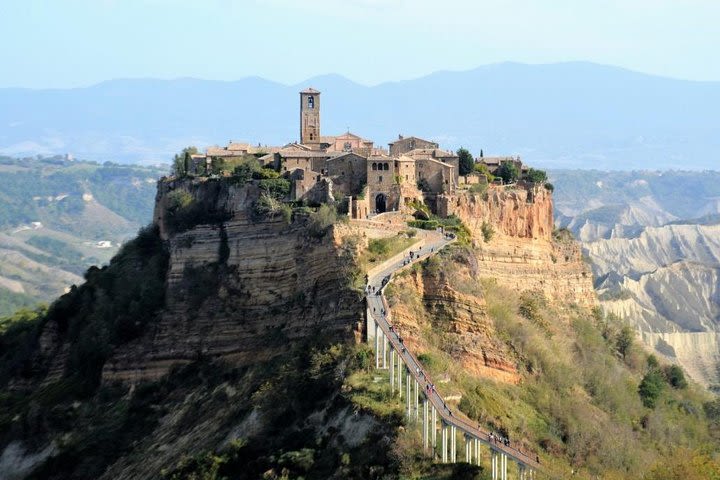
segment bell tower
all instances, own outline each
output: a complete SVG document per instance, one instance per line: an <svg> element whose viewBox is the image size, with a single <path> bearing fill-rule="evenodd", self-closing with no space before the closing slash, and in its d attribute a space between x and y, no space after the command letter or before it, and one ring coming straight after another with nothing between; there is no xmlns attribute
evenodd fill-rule
<svg viewBox="0 0 720 480"><path fill-rule="evenodd" d="M320 142L320 92L312 88L308 88L300 92L300 143L305 144L315 144Z"/></svg>

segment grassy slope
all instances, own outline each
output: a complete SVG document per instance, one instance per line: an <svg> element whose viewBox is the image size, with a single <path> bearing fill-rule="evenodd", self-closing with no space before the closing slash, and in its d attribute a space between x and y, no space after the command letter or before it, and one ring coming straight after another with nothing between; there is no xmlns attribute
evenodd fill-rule
<svg viewBox="0 0 720 480"><path fill-rule="evenodd" d="M462 393L462 398L457 407L469 417L497 431L506 432L512 440L538 452L544 464L567 476L572 468L583 478L640 478L655 465L669 458L675 461L678 446L691 449L692 453L682 452L688 459L703 458L701 452L718 453L718 440L707 427L716 421L703 413L711 398L694 386L677 390L666 385L655 410L644 407L638 394L638 386L646 370L646 354L634 345L623 358L618 351L617 342L620 327L597 312L590 312L567 305L548 305L540 296L503 289L490 279L474 278L466 262L458 261L463 255L445 254L442 261L430 260L421 267L423 275L441 277L462 293L484 297L498 337L506 344L507 355L518 364L522 379L518 386L472 376L453 367L456 363L445 340L443 325L450 325L450 318L432 317L408 282L403 282L403 275L396 279L391 292L391 303L402 302L419 321L428 350L419 353L434 378L447 377L449 382L437 384L441 393ZM711 470L720 476L720 471L715 463Z"/></svg>

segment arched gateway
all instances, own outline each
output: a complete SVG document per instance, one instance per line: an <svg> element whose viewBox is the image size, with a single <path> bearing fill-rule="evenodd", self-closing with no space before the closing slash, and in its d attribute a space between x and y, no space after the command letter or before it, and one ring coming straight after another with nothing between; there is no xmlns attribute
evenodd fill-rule
<svg viewBox="0 0 720 480"><path fill-rule="evenodd" d="M385 194L381 193L376 196L375 201L375 209L377 213L382 213L386 211L386 198Z"/></svg>

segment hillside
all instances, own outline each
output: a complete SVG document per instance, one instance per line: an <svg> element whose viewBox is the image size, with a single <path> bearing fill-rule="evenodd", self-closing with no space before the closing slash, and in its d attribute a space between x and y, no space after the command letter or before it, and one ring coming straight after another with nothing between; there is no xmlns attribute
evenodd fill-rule
<svg viewBox="0 0 720 480"><path fill-rule="evenodd" d="M430 138L454 149L462 145L474 152L521 154L534 165L558 168L675 168L678 164L690 169L714 168L720 153L718 109L720 105L720 82L694 82L651 76L613 67L577 62L543 65L503 63L461 72L438 72L421 78L366 87L336 75L318 76L289 87L255 77L229 82L192 79L163 80L112 80L91 87L65 90L0 89L0 153L19 155L73 153L76 157L99 160L161 162L187 145L204 146L256 139L265 144L280 145L297 139L296 122L277 119L294 119L297 91L310 85L328 93L324 101L323 126L325 134L339 134L348 128L383 145L402 134Z"/></svg>
<svg viewBox="0 0 720 480"><path fill-rule="evenodd" d="M720 327L720 295L718 291L720 268L718 201L720 197L720 173L711 171L693 173L679 171L649 172L559 171L552 174L557 186L557 224L569 228L583 243L584 250L591 261L596 285L603 308L633 325L650 348L683 366L694 379L715 390L719 383L718 331Z"/></svg>
<svg viewBox="0 0 720 480"><path fill-rule="evenodd" d="M409 228L404 213L390 213L373 220L346 220L327 205L313 208L287 204L279 210L261 209L261 180L230 175L223 178L166 179L159 184L153 224L127 243L106 267L88 269L85 282L60 298L46 312L26 313L0 321L0 472L15 478L43 479L328 478L488 478L488 465L443 464L421 454L419 431L403 415L404 403L391 393L385 372L374 369L373 353L363 342L366 337L364 273L393 256L417 248L426 233ZM417 354L456 413L492 429L541 458L546 478L566 478L574 469L580 478L637 478L645 471L649 480L661 480L663 471L681 469L710 479L720 471L710 456L716 452L720 408L710 396L636 347L621 326L592 308L595 302L588 266L582 262L578 245L553 231L552 197L549 191L493 188L484 194L464 193L442 207L453 209L454 216L438 220L455 234L456 243L396 276L388 290L389 306L408 347Z"/></svg>
<svg viewBox="0 0 720 480"><path fill-rule="evenodd" d="M166 172L164 168L99 164L89 162L69 161L58 157L50 158L14 159L0 156L0 199L3 205L0 216L0 315L9 314L19 307L50 301L62 293L73 284L81 284L83 272L90 266L107 263L117 251L121 243L135 235L140 227L150 222L157 178Z"/></svg>

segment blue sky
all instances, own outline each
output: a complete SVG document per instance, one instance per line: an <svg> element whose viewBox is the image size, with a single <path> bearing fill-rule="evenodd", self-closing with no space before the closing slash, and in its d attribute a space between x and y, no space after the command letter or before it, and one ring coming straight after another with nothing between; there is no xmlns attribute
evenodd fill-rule
<svg viewBox="0 0 720 480"><path fill-rule="evenodd" d="M621 66L648 73L697 80L720 80L720 25L720 0L127 0L0 0L0 87L17 86L38 88L83 86L114 78L143 77L167 78L186 77L227 80L256 75L290 85L319 74L338 73L360 83L367 84L418 77L438 70L464 70L485 64L506 61L541 63L582 60Z"/></svg>

